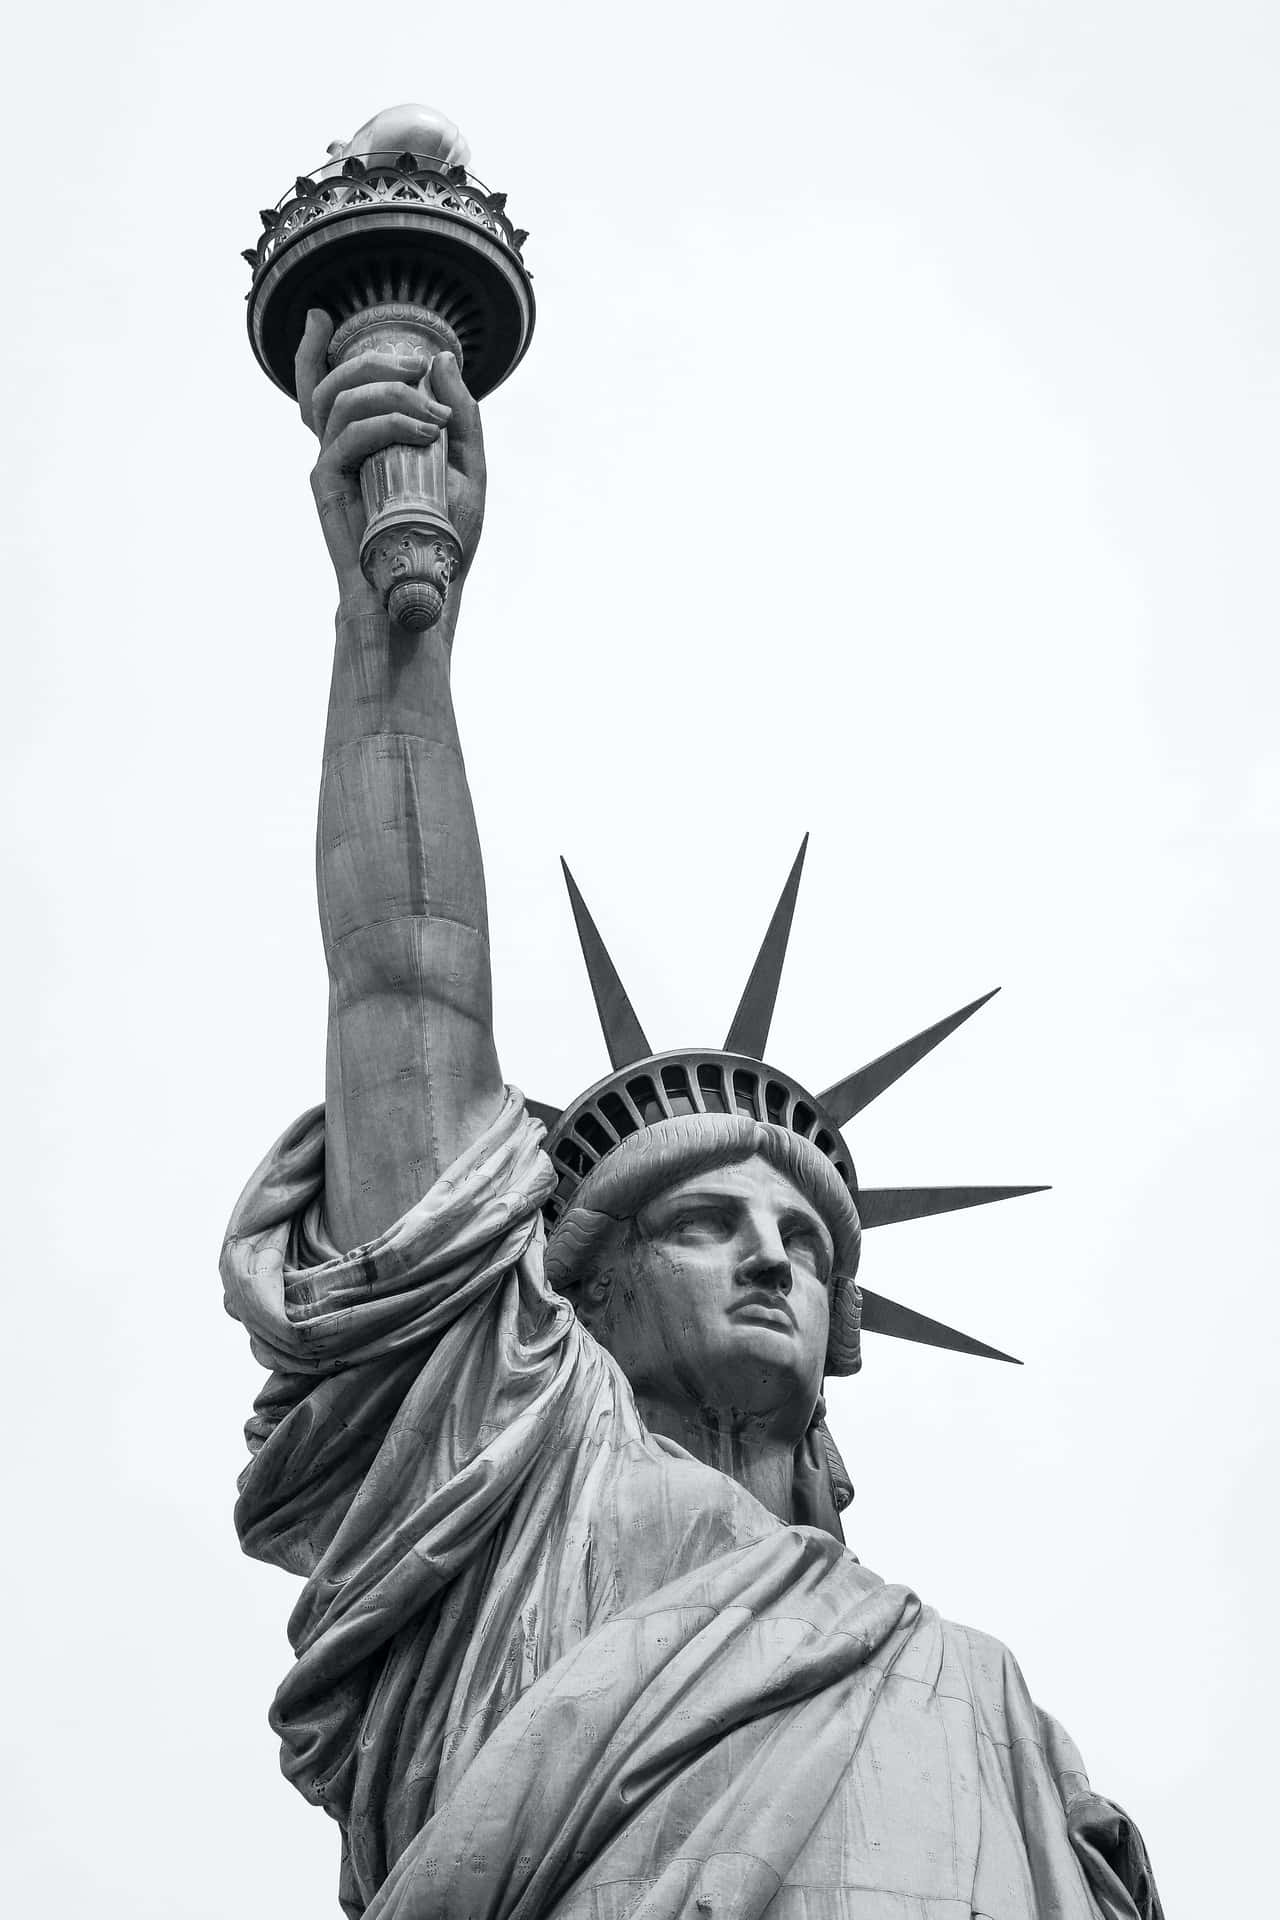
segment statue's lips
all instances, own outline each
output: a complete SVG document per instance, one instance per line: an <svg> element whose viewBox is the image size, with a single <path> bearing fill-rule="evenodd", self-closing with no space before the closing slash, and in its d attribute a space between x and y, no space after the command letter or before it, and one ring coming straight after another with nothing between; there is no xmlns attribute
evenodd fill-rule
<svg viewBox="0 0 1280 1920"><path fill-rule="evenodd" d="M789 1304L776 1294L759 1293L744 1296L729 1308L730 1317L784 1331L794 1331L796 1327L795 1316Z"/></svg>

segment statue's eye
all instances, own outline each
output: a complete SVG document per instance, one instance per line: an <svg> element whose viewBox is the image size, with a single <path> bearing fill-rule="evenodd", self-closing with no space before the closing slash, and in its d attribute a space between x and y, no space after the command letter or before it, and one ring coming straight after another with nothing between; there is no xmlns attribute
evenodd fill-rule
<svg viewBox="0 0 1280 1920"><path fill-rule="evenodd" d="M825 1279L830 1260L827 1244L823 1235L815 1228L803 1223L791 1228L784 1234L784 1245L789 1255L802 1260Z"/></svg>
<svg viewBox="0 0 1280 1920"><path fill-rule="evenodd" d="M702 1239L720 1237L726 1229L723 1214L717 1209L706 1207L679 1214L666 1230L680 1237Z"/></svg>

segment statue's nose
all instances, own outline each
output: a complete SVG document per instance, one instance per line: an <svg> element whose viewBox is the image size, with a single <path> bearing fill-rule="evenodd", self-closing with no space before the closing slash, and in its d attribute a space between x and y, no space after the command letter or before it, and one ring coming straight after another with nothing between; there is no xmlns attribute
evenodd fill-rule
<svg viewBox="0 0 1280 1920"><path fill-rule="evenodd" d="M791 1291L793 1280L791 1264L775 1223L757 1225L753 1244L741 1262L738 1271L738 1278L743 1285L765 1286L785 1294Z"/></svg>

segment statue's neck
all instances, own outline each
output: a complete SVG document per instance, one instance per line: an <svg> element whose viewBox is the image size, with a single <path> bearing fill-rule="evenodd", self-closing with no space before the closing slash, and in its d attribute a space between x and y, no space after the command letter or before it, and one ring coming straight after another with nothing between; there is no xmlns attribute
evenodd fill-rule
<svg viewBox="0 0 1280 1920"><path fill-rule="evenodd" d="M758 1424L726 1410L674 1405L639 1392L635 1398L641 1416L649 1430L675 1442L699 1460L732 1478L785 1524L793 1519L795 1442L768 1434Z"/></svg>

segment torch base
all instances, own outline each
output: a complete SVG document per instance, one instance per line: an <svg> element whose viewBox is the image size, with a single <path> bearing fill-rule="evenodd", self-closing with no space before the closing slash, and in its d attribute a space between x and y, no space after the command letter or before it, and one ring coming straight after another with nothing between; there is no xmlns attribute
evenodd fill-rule
<svg viewBox="0 0 1280 1920"><path fill-rule="evenodd" d="M410 631L421 631L435 624L442 612L450 585L461 567L461 544L447 517L417 502L408 507L383 513L370 522L361 545L361 566L367 580L382 597L390 616Z"/></svg>
<svg viewBox="0 0 1280 1920"><path fill-rule="evenodd" d="M443 611L445 602L441 593L428 582L419 580L399 583L392 589L387 601L387 610L393 621L411 633L426 631L435 625Z"/></svg>

